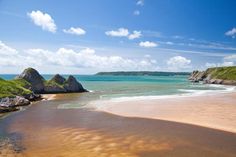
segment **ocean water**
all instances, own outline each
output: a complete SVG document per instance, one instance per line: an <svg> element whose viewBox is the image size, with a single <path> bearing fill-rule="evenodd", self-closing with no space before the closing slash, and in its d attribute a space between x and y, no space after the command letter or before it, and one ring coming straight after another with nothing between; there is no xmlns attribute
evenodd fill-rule
<svg viewBox="0 0 236 157"><path fill-rule="evenodd" d="M230 92L236 89L232 86L214 85L210 85L198 83L192 83L187 79L188 77L187 75L171 76L109 76L87 75L74 75L82 84L82 85L91 92L87 93L84 93L79 96L79 101L72 104L62 104L61 107L78 107L83 106L94 100L109 100L118 101L142 99L158 99L183 96L199 95L216 93L223 92ZM17 75L0 75L1 78L7 79L12 79ZM45 79L50 79L53 75L43 75ZM66 74L64 77L68 77Z"/></svg>

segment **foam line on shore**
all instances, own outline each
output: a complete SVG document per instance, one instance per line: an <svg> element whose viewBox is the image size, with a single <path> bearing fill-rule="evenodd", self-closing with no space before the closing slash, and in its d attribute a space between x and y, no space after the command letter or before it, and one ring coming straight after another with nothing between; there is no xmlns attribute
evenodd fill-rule
<svg viewBox="0 0 236 157"><path fill-rule="evenodd" d="M116 98L112 98L106 101L117 102L133 101L136 100L147 100L164 99L177 98L190 97L195 96L212 95L222 93L228 93L236 91L236 87L235 86L217 85L209 85L207 86L214 87L220 87L224 89L220 90L199 90L183 89L179 89L179 91L183 92L187 92L185 93L180 94L166 95L159 95L141 96L128 96Z"/></svg>

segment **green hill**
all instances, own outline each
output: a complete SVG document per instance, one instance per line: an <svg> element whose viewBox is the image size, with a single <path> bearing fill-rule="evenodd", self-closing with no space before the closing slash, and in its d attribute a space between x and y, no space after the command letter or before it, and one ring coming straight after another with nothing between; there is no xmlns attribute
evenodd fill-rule
<svg viewBox="0 0 236 157"><path fill-rule="evenodd" d="M210 74L212 79L216 79L229 80L236 80L236 66L233 66L229 67L222 67L210 68L206 70L206 74L208 75Z"/></svg>
<svg viewBox="0 0 236 157"><path fill-rule="evenodd" d="M23 87L25 87L29 85L29 83L28 82L22 79L11 80L9 81L5 80L1 78L0 79L0 98L7 97L13 97L17 95L20 96L32 93L31 91Z"/></svg>

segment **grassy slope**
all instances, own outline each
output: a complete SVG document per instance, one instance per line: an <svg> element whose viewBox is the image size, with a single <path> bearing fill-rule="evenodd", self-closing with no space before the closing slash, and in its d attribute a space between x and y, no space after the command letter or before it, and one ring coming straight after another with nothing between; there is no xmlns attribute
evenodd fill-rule
<svg viewBox="0 0 236 157"><path fill-rule="evenodd" d="M4 80L0 78L0 98L7 97L12 97L18 95L23 95L32 93L31 91L25 88L24 87L30 84L26 81L21 79L6 81L8 80Z"/></svg>
<svg viewBox="0 0 236 157"><path fill-rule="evenodd" d="M61 88L63 88L64 84L59 84L57 83L53 80L47 80L49 81L45 81L44 84L46 86L57 86Z"/></svg>
<svg viewBox="0 0 236 157"><path fill-rule="evenodd" d="M232 66L230 67L223 67L211 68L207 69L206 73L211 75L211 78L216 79L231 80L236 80L236 66Z"/></svg>

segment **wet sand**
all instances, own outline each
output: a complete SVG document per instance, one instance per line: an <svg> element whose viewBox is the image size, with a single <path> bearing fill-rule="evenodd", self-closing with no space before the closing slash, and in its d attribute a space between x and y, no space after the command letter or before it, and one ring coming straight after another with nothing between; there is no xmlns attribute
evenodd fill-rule
<svg viewBox="0 0 236 157"><path fill-rule="evenodd" d="M228 132L180 123L161 120L141 118L124 117L103 112L85 109L57 109L58 105L69 102L73 103L79 100L79 96L66 96L60 95L60 99L46 101L42 101L33 105L24 111L15 113L0 121L0 156L5 157L85 157L137 157L169 157L173 156L178 157L225 157L223 156L232 157L236 155L236 134Z"/></svg>
<svg viewBox="0 0 236 157"><path fill-rule="evenodd" d="M204 96L199 96L185 97L164 99L142 100L128 100L100 102L93 105L99 110L118 115L129 117L138 117L164 120L184 123L197 125L236 133L236 93L226 93L224 94L216 94Z"/></svg>
<svg viewBox="0 0 236 157"><path fill-rule="evenodd" d="M57 96L56 94L42 94L42 98L46 100L55 100Z"/></svg>

